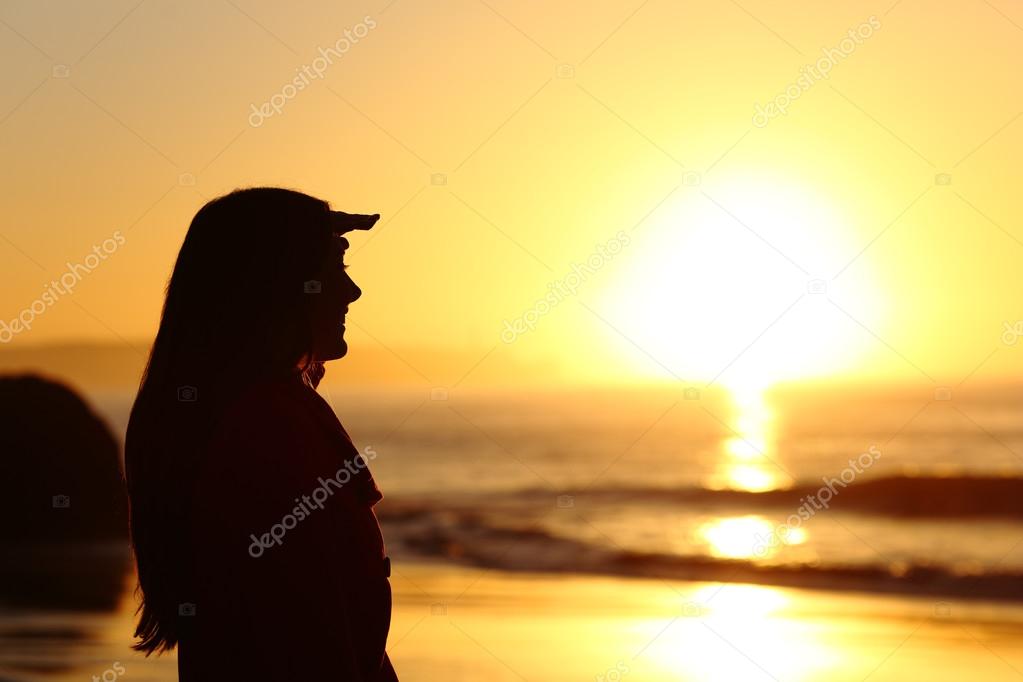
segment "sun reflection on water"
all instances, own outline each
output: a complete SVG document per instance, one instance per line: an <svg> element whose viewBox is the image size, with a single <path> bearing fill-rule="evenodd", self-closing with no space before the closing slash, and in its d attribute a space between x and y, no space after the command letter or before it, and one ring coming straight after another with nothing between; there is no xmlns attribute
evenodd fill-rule
<svg viewBox="0 0 1023 682"><path fill-rule="evenodd" d="M772 523L764 517L756 515L745 516L720 518L702 525L698 531L699 539L706 543L711 555L722 558L737 559L765 558L777 554L782 543L770 542L771 535L775 529ZM791 528L786 535L785 545L803 544L806 540L806 531L801 528Z"/></svg>
<svg viewBox="0 0 1023 682"><path fill-rule="evenodd" d="M774 414L765 399L763 387L751 385L730 389L736 413L730 425L733 435L724 441L722 456L718 469L711 478L709 485L715 488L729 488L757 492L773 489L791 484L792 480L776 462L777 457L774 451Z"/></svg>

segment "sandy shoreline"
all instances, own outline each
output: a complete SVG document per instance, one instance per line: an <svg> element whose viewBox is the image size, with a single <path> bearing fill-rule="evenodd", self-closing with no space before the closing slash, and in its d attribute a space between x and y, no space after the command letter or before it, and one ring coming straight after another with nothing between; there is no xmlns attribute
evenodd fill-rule
<svg viewBox="0 0 1023 682"><path fill-rule="evenodd" d="M1023 608L1017 604L809 590L752 585L555 574L512 573L432 563L395 562L392 573L394 608L388 649L402 680L501 681L630 680L656 682L663 680L773 680L793 682L804 680L1016 680L1023 671ZM114 613L7 613L0 616L1 680L73 680L101 676L118 662L133 681L168 682L177 679L174 655L147 659L129 651L134 605L128 580L118 608ZM57 628L52 636L24 639L11 633ZM70 640L58 633L81 632ZM26 666L41 672L26 676Z"/></svg>
<svg viewBox="0 0 1023 682"><path fill-rule="evenodd" d="M516 574L425 564L403 564L394 572L395 610L389 647L397 669L408 679L484 680L825 680L909 680L1016 679L1023 670L1023 608L994 602L933 600L928 598L824 592L762 586L556 575Z"/></svg>

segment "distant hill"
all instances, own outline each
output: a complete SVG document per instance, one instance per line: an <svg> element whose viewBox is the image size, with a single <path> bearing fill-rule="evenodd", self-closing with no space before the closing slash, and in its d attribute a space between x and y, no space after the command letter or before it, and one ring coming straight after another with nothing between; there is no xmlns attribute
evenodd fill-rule
<svg viewBox="0 0 1023 682"><path fill-rule="evenodd" d="M150 341L125 344L73 343L33 346L0 348L0 373L7 374L34 372L60 379L80 388L137 388L149 352Z"/></svg>
<svg viewBox="0 0 1023 682"><path fill-rule="evenodd" d="M534 383L553 383L558 381L558 367L551 365L524 365L510 360L502 343L492 350L478 349L459 351L387 346L371 341L351 344L348 357L327 364L326 385L447 387L461 381L461 386ZM116 343L68 343L19 347L0 347L0 374L37 372L63 380L83 390L108 389L136 390L148 357L152 341L148 339Z"/></svg>

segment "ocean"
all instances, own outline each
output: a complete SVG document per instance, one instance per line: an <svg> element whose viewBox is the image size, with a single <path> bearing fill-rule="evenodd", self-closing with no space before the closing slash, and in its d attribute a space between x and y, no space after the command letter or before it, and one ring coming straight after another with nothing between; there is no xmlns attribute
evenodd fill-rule
<svg viewBox="0 0 1023 682"><path fill-rule="evenodd" d="M386 498L377 507L390 551L398 557L438 558L494 568L707 578L717 571L737 574L743 580L821 585L846 581L879 589L988 594L1023 598L1023 392L1011 386L963 392L946 401L941 389L837 389L825 394L807 388L739 398L722 390L687 396L685 391L577 391L452 394L419 391L371 392L320 388L360 450L373 449L370 467ZM127 394L97 395L93 401L118 433L123 433L131 400Z"/></svg>
<svg viewBox="0 0 1023 682"><path fill-rule="evenodd" d="M495 572L773 586L847 593L873 593L933 603L1002 603L1023 617L1023 392L1018 386L942 387L925 386L783 387L768 391L629 389L461 392L457 389L359 390L331 385L320 388L360 450L371 449L370 467L385 497L376 508L396 573L416 564ZM41 670L55 647L51 638L24 636L16 652L5 644L0 664L8 679L56 679L84 667L69 659L60 670ZM96 641L95 631L125 647L131 631L130 573L113 606L100 613L77 613L82 641ZM122 438L132 397L127 391L86 394L98 412ZM8 644L15 624L55 618L42 608L0 618ZM90 671L101 661L117 661L116 652L86 648ZM165 658L143 673L156 681L174 673Z"/></svg>

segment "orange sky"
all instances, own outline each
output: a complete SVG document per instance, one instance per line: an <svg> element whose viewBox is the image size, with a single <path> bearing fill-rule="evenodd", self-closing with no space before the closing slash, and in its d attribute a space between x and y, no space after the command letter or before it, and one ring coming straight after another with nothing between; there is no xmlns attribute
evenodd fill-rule
<svg viewBox="0 0 1023 682"><path fill-rule="evenodd" d="M1003 0L942 4L940 12L916 0L876 3L592 3L465 1L428 3L320 3L300 11L269 2L167 4L103 2L87 8L9 1L0 12L0 151L5 195L0 260L5 273L0 320L18 318L67 268L119 233L124 240L67 294L36 310L29 329L10 336L9 347L78 340L144 343L155 331L167 277L188 222L205 200L239 186L279 183L321 196L341 209L383 214L372 233L352 237L351 273L366 293L349 314L350 362L438 349L465 361L446 375L456 378L475 367L519 367L538 379L714 381L742 385L812 377L884 377L938 384L1022 375L1023 231L1017 189L1021 179L1023 10ZM509 339L502 332L522 317L534 327ZM781 94L787 111L754 118ZM253 110L276 101L278 112L253 119ZM309 72L300 91L287 84Z"/></svg>

